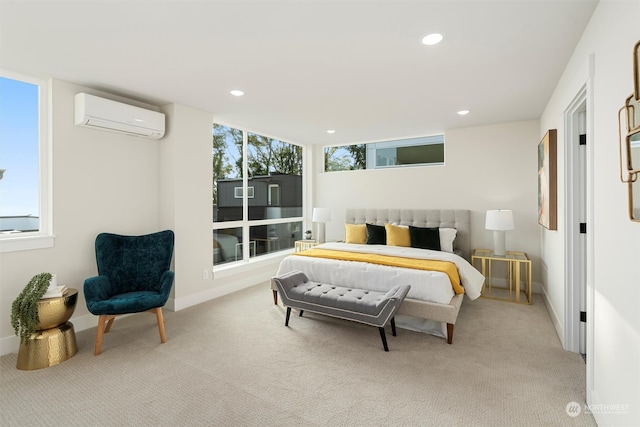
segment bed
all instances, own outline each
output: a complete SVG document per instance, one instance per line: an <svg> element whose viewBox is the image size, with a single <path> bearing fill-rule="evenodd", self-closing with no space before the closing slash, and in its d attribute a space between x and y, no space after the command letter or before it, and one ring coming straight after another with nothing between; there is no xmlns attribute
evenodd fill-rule
<svg viewBox="0 0 640 427"><path fill-rule="evenodd" d="M311 250L291 255L282 260L277 275L296 270L303 271L311 280L339 286L346 286L383 292L398 283L411 284L411 290L398 310L397 320L398 326L442 336L451 345L454 327L465 293L469 299L479 298L484 278L470 263L470 210L400 209L346 209L345 224L366 224L382 226L388 223L387 233L399 227L439 228L443 239L443 231L454 231L455 238L448 248L444 247L439 251L383 244L355 244L351 242L335 242L319 245ZM444 261L444 265L455 265L463 292L455 284L455 272L433 271L405 267L403 263L391 264L385 261L376 265L362 259L378 257L385 258L389 256L411 262L415 259L426 259ZM324 256L334 252L337 256ZM274 302L278 301L274 291ZM310 255L315 250L317 254Z"/></svg>

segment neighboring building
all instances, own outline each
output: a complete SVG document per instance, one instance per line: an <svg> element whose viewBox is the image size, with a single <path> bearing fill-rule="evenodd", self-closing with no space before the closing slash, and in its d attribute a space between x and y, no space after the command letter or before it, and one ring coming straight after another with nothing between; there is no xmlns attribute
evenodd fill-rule
<svg viewBox="0 0 640 427"><path fill-rule="evenodd" d="M20 215L18 216L4 216L0 217L0 233L22 232L35 231L39 231L39 217L30 215Z"/></svg>
<svg viewBox="0 0 640 427"><path fill-rule="evenodd" d="M248 179L248 194L249 220L272 219L277 218L298 217L302 216L302 176L298 175L275 174L264 176L256 176ZM235 179L222 179L217 181L218 206L214 206L214 222L221 221L242 220L242 178Z"/></svg>
<svg viewBox="0 0 640 427"><path fill-rule="evenodd" d="M278 174L263 176L256 176L248 179L248 220L256 220L302 217L302 176L298 175ZM250 232L251 256L259 255L293 247L294 241L302 238L302 230L299 222L281 224L250 226ZM221 179L217 181L217 189L218 205L213 207L213 218L214 222L242 220L243 196L242 177L233 179ZM219 240L223 233L228 241L230 235L235 236L234 244L242 244L241 230L236 228L214 233L214 239L224 249L225 242ZM234 249L234 256L224 256L216 258L214 252L214 264L236 260L238 249ZM222 252L232 252L228 249Z"/></svg>

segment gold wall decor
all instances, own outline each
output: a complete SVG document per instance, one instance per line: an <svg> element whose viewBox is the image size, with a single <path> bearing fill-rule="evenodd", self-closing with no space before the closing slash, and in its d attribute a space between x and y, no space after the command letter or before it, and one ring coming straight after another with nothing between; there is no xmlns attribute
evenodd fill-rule
<svg viewBox="0 0 640 427"><path fill-rule="evenodd" d="M640 102L640 40L634 45L634 60L633 64L634 74L634 95L636 100Z"/></svg>
<svg viewBox="0 0 640 427"><path fill-rule="evenodd" d="M633 56L633 77L634 91L630 96L626 98L624 105L618 112L618 138L620 162L620 180L628 185L628 208L629 216L632 221L640 222L640 101L640 40L634 45Z"/></svg>
<svg viewBox="0 0 640 427"><path fill-rule="evenodd" d="M552 129L547 132L542 140L538 145L538 211L539 224L550 230L557 230L557 129Z"/></svg>

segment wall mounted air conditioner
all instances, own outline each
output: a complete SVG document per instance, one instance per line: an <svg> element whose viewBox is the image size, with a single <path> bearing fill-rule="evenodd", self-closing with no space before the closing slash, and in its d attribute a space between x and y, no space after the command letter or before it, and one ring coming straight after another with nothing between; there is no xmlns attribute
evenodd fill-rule
<svg viewBox="0 0 640 427"><path fill-rule="evenodd" d="M165 114L146 109L106 99L84 93L77 93L75 97L75 125L101 130L117 132L152 139L161 139L165 133Z"/></svg>

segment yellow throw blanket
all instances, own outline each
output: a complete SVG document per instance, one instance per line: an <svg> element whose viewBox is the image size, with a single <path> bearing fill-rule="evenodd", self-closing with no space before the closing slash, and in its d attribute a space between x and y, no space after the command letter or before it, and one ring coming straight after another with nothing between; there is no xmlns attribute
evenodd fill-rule
<svg viewBox="0 0 640 427"><path fill-rule="evenodd" d="M417 269L421 270L442 272L447 274L452 284L452 286L456 294L463 294L465 289L461 286L459 274L455 263L448 261L431 260L401 257L385 255L344 251L316 248L312 248L307 250L295 253L292 255L340 260L362 262L388 266Z"/></svg>

